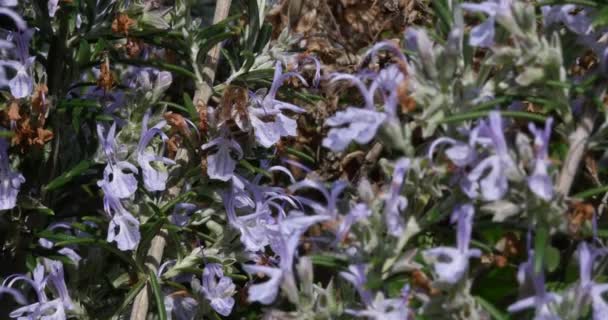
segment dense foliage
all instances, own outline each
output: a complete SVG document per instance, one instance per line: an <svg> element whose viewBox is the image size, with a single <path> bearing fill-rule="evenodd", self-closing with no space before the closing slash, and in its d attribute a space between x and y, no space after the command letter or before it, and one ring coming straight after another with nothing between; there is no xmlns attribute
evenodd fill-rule
<svg viewBox="0 0 608 320"><path fill-rule="evenodd" d="M22 319L352 319L608 319L607 240L608 146L608 4L584 0L558 1L489 0L484 2L392 0L233 1L0 0L0 317Z"/></svg>

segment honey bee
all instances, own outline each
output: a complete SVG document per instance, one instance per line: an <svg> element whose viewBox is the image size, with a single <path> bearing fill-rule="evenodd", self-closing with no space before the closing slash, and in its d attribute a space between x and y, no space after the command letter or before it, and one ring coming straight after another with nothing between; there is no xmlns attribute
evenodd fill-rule
<svg viewBox="0 0 608 320"><path fill-rule="evenodd" d="M228 128L234 138L238 139L246 135L251 127L249 120L248 112L247 108L249 101L248 93L246 88L230 85L225 89L219 106L218 125L219 126L223 125Z"/></svg>
<svg viewBox="0 0 608 320"><path fill-rule="evenodd" d="M439 290L433 287L432 288L431 282L427 276L426 277L425 273L419 270L414 270L411 275L412 283L413 286L421 289L427 292L428 294L433 295L437 295L441 292Z"/></svg>
<svg viewBox="0 0 608 320"><path fill-rule="evenodd" d="M583 202L579 202L571 205L570 210L568 214L568 227L570 232L574 234L579 233L582 226L586 221L591 221L595 212L595 208L591 204Z"/></svg>

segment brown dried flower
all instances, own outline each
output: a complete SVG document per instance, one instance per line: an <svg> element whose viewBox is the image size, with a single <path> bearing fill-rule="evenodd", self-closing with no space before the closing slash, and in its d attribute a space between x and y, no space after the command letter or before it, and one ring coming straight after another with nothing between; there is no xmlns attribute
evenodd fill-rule
<svg viewBox="0 0 608 320"><path fill-rule="evenodd" d="M109 60L106 58L104 62L100 65L100 74L98 80L98 86L102 88L106 91L110 91L113 86L114 82L114 79L112 74L110 68Z"/></svg>
<svg viewBox="0 0 608 320"><path fill-rule="evenodd" d="M128 29L134 25L135 25L135 20L131 19L126 13L119 13L113 21L111 27L113 32L116 33L121 34L128 35Z"/></svg>

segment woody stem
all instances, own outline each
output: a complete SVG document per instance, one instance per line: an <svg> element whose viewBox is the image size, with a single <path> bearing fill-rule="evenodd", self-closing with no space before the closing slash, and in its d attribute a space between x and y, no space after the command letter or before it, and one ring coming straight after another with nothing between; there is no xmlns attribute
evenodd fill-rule
<svg viewBox="0 0 608 320"><path fill-rule="evenodd" d="M206 105L213 93L213 84L216 72L218 62L221 50L221 42L213 47L208 53L204 64L202 68L202 82L197 83L197 87L193 99L193 104L196 106L206 106ZM213 21L213 24L216 24L227 18L231 4L231 0L219 0L216 5Z"/></svg>
<svg viewBox="0 0 608 320"><path fill-rule="evenodd" d="M569 148L562 168L559 175L556 188L556 191L563 196L567 197L570 191L580 163L585 152L588 140L592 132L597 113L594 107L585 106L582 116L574 132L568 137L569 143Z"/></svg>

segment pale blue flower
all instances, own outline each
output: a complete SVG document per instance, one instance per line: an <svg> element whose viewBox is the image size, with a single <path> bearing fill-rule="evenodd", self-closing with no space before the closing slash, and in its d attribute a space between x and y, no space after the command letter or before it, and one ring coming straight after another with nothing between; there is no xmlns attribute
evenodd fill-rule
<svg viewBox="0 0 608 320"><path fill-rule="evenodd" d="M210 263L205 266L202 277L202 282L201 291L205 298L209 300L211 307L218 313L224 316L228 316L230 314L235 303L233 296L235 292L235 286L231 278L224 276L223 269L220 264Z"/></svg>
<svg viewBox="0 0 608 320"><path fill-rule="evenodd" d="M231 151L236 152L237 159L242 158L243 152L239 144L234 140L228 137L226 131L218 137L205 144L202 145L202 149L206 150L214 147L218 150L207 156L207 173L210 178L223 181L227 181L232 178L236 166L236 162L233 157Z"/></svg>
<svg viewBox="0 0 608 320"><path fill-rule="evenodd" d="M483 47L488 48L494 45L496 16L500 14L504 14L509 13L512 0L491 0L489 1L485 1L481 3L465 3L461 4L461 9L468 11L485 13L488 17L485 22L473 28L471 31L469 42L471 46Z"/></svg>
<svg viewBox="0 0 608 320"><path fill-rule="evenodd" d="M372 302L372 293L365 287L367 282L367 275L368 265L364 264L356 264L348 266L348 271L343 271L338 274L347 281L351 283L357 291L361 299L365 305L370 305Z"/></svg>
<svg viewBox="0 0 608 320"><path fill-rule="evenodd" d="M59 0L49 0L47 4L48 11L49 15L50 18L54 17L56 13L59 8Z"/></svg>
<svg viewBox="0 0 608 320"><path fill-rule="evenodd" d="M537 129L533 123L529 123L529 129L534 135L534 146L535 152L534 167L532 175L528 179L528 186L532 192L541 198L548 201L553 197L553 183L550 176L548 174L548 166L550 165L550 161L548 157L548 153L549 141L551 133L551 128L553 121L552 117L546 120L546 121L544 130Z"/></svg>
<svg viewBox="0 0 608 320"><path fill-rule="evenodd" d="M271 87L266 95L262 90L250 95L251 102L247 109L248 117L248 121L236 121L242 131L249 131L249 124L253 129L255 138L257 143L263 147L268 148L277 143L281 137L292 136L296 136L297 132L297 125L296 121L285 115L282 111L286 110L297 113L303 113L305 110L293 104L282 101L276 99L276 95L279 89L285 81L291 77L297 78L306 85L306 82L300 74L294 72L282 73L282 64L278 61L275 65L275 71L273 81Z"/></svg>
<svg viewBox="0 0 608 320"><path fill-rule="evenodd" d="M158 156L154 153L150 152L146 150L153 138L157 135L161 137L162 142L161 153L164 148L165 143L168 139L167 135L161 130L166 125L166 121L161 121L151 128L147 127L150 115L150 111L145 113L143 118L141 136L137 149L137 160L139 165L142 169L142 174L145 188L149 191L161 191L165 190L168 177L168 173L164 167L160 169L156 169L152 166L152 162L159 163L163 165L174 165L175 161L166 157Z"/></svg>
<svg viewBox="0 0 608 320"><path fill-rule="evenodd" d="M396 237L400 236L405 231L405 221L401 214L407 207L408 203L407 198L401 195L402 187L408 170L410 165L410 160L406 158L402 158L397 161L393 172L393 178L389 187L388 193L383 196L385 202L384 207L384 215L386 226L388 230L388 233Z"/></svg>
<svg viewBox="0 0 608 320"><path fill-rule="evenodd" d="M4 138L0 138L0 210L6 210L14 208L16 204L17 196L19 192L21 184L25 182L25 178L19 173L11 170L8 153L8 143Z"/></svg>
<svg viewBox="0 0 608 320"><path fill-rule="evenodd" d="M49 274L45 277L45 268L43 264L38 264L32 273L31 277L19 274L10 275L3 282L0 292L14 293L12 288L17 281L23 281L29 284L35 290L38 301L14 310L9 314L9 317L21 320L31 319L48 320L67 320L65 309L72 309L72 303L68 293L64 278L63 267L60 262L47 259L45 259L45 264L49 269ZM50 283L54 293L59 296L53 300L49 300L45 292L45 290ZM13 294L19 303L26 304L25 299L21 299L18 295Z"/></svg>
<svg viewBox="0 0 608 320"><path fill-rule="evenodd" d="M179 203L175 205L172 213L169 218L170 222L178 226L183 227L187 225L190 218L190 214L191 214L197 209L196 205L188 203Z"/></svg>
<svg viewBox="0 0 608 320"><path fill-rule="evenodd" d="M561 319L551 308L552 305L561 303L563 298L557 294L546 291L544 276L542 271L537 274L534 270L534 252L530 249L528 260L520 265L517 276L518 282L522 285L529 282L532 282L535 291L535 295L527 298L522 299L512 304L507 308L508 312L513 313L528 309L535 308L535 320L557 320Z"/></svg>
<svg viewBox="0 0 608 320"><path fill-rule="evenodd" d="M31 95L33 88L33 80L31 74L31 69L35 61L35 56L30 56L29 51L29 43L34 33L34 29L21 29L10 33L8 40L14 43L16 60L0 60L0 66L10 68L15 71L15 76L6 83L0 83L0 85L4 85L8 84L13 97L20 99ZM2 12L0 9L0 15Z"/></svg>
<svg viewBox="0 0 608 320"><path fill-rule="evenodd" d="M353 141L362 144L367 144L374 138L378 129L386 119L386 114L371 110L352 107L348 107L346 110L337 112L336 114L325 121L325 125L331 127L329 132L322 142L323 146L335 152L343 151Z"/></svg>
<svg viewBox="0 0 608 320"><path fill-rule="evenodd" d="M433 260L433 268L439 282L443 282L452 285L460 281L468 269L469 261L470 257L479 257L482 253L477 249L470 249L469 244L471 239L472 227L472 222L474 214L474 208L470 203L456 207L451 216L451 223L457 223L457 248L447 247L439 247L423 251L424 258L428 260Z"/></svg>
<svg viewBox="0 0 608 320"><path fill-rule="evenodd" d="M111 218L110 223L108 228L107 241L110 242L116 241L118 248L123 251L136 249L141 237L139 230L139 221L124 208L119 199L106 195L104 198L104 210Z"/></svg>

